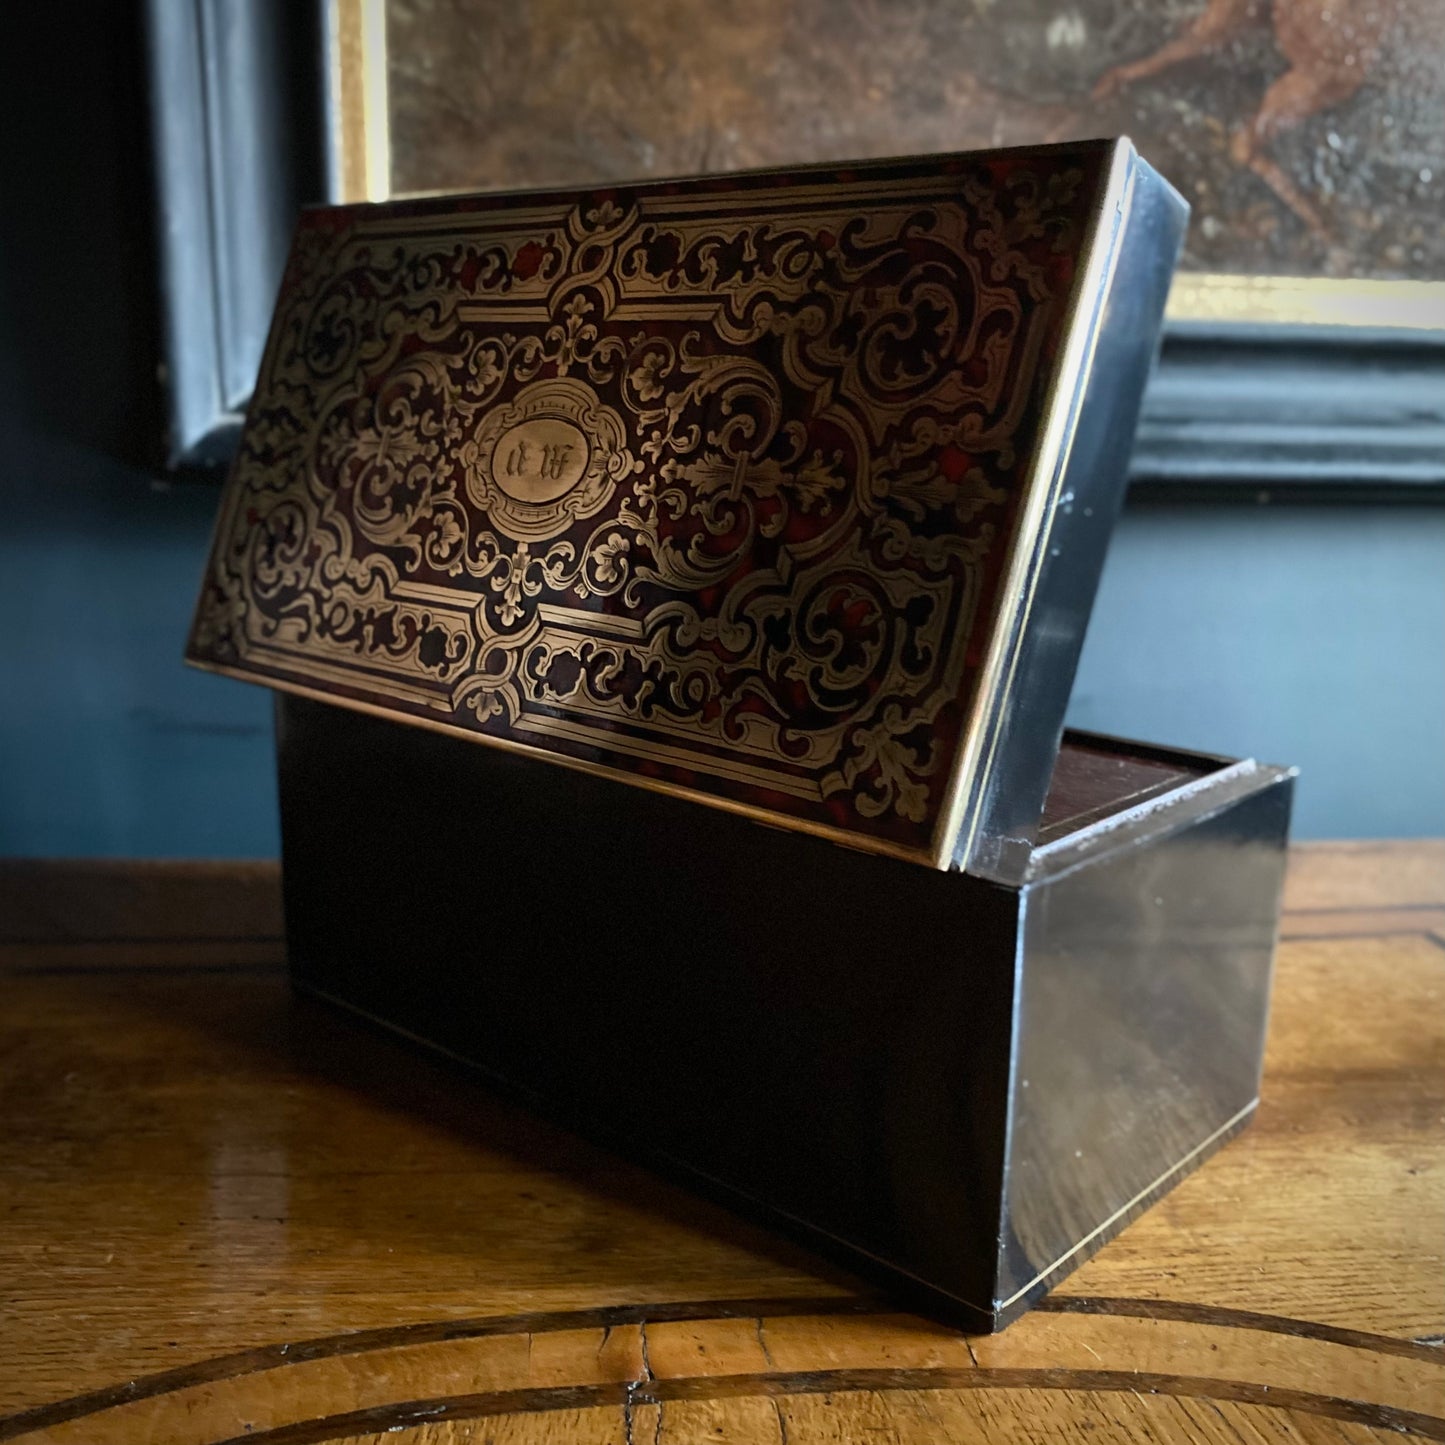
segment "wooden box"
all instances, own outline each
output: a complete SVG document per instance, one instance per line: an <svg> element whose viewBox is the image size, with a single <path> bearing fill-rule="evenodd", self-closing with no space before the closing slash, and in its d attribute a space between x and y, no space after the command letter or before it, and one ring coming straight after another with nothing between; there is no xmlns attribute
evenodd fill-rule
<svg viewBox="0 0 1445 1445"><path fill-rule="evenodd" d="M1292 775L1280 769L1061 733L1065 706L1113 519L1186 208L1124 141L559 193L450 198L311 212L300 226L192 630L191 661L276 687L287 923L295 982L486 1071L546 1108L774 1219L971 1328L1001 1326L1247 1120L1256 1100Z"/></svg>

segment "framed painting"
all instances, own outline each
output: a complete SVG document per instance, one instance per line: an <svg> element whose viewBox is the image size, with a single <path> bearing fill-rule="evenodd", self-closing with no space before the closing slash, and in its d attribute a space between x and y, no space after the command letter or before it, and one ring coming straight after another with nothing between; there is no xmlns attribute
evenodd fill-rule
<svg viewBox="0 0 1445 1445"><path fill-rule="evenodd" d="M522 7L495 0L336 0L333 27L339 182L346 197L560 185L1126 134L1190 197L1195 216L1172 308L1177 319L1363 324L1422 329L1445 326L1445 9L1429 0L905 0L772 0L719 7L700 0L655 4L548 0Z"/></svg>
<svg viewBox="0 0 1445 1445"><path fill-rule="evenodd" d="M1124 134L1190 198L1194 216L1171 303L1161 366L1145 409L1133 466L1134 485L1174 496L1255 494L1289 486L1292 495L1399 497L1445 494L1445 42L1445 8L1435 0L740 0L725 6L695 0L321 0L318 46L325 80L316 145L324 151L327 200L350 200L634 179ZM235 177L217 167L203 216L235 215ZM296 40L286 6L267 0L248 24ZM221 315L266 307L221 289ZM200 0L197 14L234 11L221 0ZM264 143L295 149L296 131Z"/></svg>

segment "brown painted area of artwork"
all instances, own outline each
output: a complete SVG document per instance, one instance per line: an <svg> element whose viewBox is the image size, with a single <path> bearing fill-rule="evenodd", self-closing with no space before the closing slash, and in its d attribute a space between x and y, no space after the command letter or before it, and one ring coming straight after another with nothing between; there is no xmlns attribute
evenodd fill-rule
<svg viewBox="0 0 1445 1445"><path fill-rule="evenodd" d="M610 180L1123 134L1186 193L1196 213L1184 261L1187 270L1242 275L1445 280L1445 237L1437 223L1445 179L1445 9L1432 0L1024 0L990 4L928 0L746 0L723 7L700 0L606 4L577 0L522 7L499 0L387 0L391 184L394 192Z"/></svg>

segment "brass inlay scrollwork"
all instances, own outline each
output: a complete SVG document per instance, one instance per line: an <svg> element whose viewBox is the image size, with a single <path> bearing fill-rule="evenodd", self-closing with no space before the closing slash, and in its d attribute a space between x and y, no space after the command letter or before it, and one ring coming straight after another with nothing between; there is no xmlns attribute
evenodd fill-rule
<svg viewBox="0 0 1445 1445"><path fill-rule="evenodd" d="M195 623L190 654L200 663L326 694L772 815L893 852L928 857L996 611L1051 362L1057 353L1104 152L1085 147L996 162L879 167L854 176L659 186L576 199L511 198L315 213L299 231Z"/></svg>

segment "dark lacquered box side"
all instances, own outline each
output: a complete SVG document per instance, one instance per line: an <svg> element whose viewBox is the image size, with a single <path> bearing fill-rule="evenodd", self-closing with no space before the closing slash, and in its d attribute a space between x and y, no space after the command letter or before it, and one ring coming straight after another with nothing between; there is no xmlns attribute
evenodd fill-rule
<svg viewBox="0 0 1445 1445"><path fill-rule="evenodd" d="M1083 1046L1077 1018L1034 1002L1041 985L1071 987L1065 959L1074 918L1100 915L1091 888L1112 899L1133 875L1110 867L1108 851L1025 891L866 854L678 800L297 698L279 698L279 749L288 939L296 983L467 1062L558 1117L799 1235L934 1313L973 1329L993 1329L1037 1295L1029 1288L1006 1312L997 1308L1047 1237L1026 1233L1041 1195L1007 1185L1009 1169L1037 1168L1045 1152L1021 1149L1028 1132L1007 1130L1019 1059ZM1117 895L1134 952L1102 950L1098 966L1117 1000L1147 971L1146 942L1163 968L1174 968L1173 909ZM1124 1221L1099 1219L1066 1170L1049 1176L1071 1227L1097 1244ZM1176 841L1241 801L1221 794L1211 815L1208 780L1163 836ZM1178 1164L1174 1136L1140 1135L1129 1159L1156 1179ZM1240 1054L1229 1083L1254 1095L1258 1059ZM1193 1025L1207 1038L1220 1026L1199 1011ZM1263 1010L1255 991L1227 1009ZM1145 857L1165 856L1146 838L1131 845ZM1141 1076L1140 1116L1154 1107ZM1127 1007L1113 1025L1133 1026Z"/></svg>
<svg viewBox="0 0 1445 1445"><path fill-rule="evenodd" d="M777 1221L800 1220L810 1231L929 1278L944 1293L986 1302L996 1253L1018 896L1005 889L852 850L668 797L312 702L280 697L279 751L288 943L295 982L464 1060L570 1123L673 1171L716 1183Z"/></svg>

